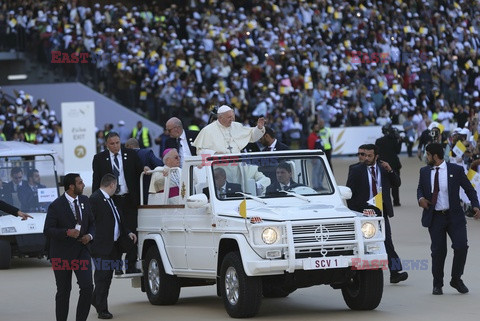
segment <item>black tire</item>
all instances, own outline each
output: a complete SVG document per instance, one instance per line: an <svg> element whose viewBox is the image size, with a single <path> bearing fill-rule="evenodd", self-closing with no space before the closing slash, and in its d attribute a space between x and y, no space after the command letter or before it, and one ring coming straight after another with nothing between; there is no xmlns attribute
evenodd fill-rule
<svg viewBox="0 0 480 321"><path fill-rule="evenodd" d="M222 263L220 274L220 282L221 294L224 302L225 308L230 317L237 318L247 318L255 316L258 312L260 308L262 296L262 285L261 278L257 277L250 277L245 274L239 252L230 252L225 257Z"/></svg>
<svg viewBox="0 0 480 321"><path fill-rule="evenodd" d="M166 274L163 265L160 255L156 246L152 246L147 252L145 259L144 274L144 286L150 303L154 305L174 305L178 300L181 288L179 282L176 276Z"/></svg>
<svg viewBox="0 0 480 321"><path fill-rule="evenodd" d="M294 292L296 290L289 290L282 286L270 281L264 281L262 284L262 289L263 297L268 298L283 298L287 297L290 293Z"/></svg>
<svg viewBox="0 0 480 321"><path fill-rule="evenodd" d="M347 284L342 289L342 295L348 307L353 310L373 310L378 306L381 300L383 292L383 273L381 269L376 270L368 270L354 271Z"/></svg>
<svg viewBox="0 0 480 321"><path fill-rule="evenodd" d="M0 269L8 269L10 268L11 258L11 246L9 242L5 240L0 240Z"/></svg>

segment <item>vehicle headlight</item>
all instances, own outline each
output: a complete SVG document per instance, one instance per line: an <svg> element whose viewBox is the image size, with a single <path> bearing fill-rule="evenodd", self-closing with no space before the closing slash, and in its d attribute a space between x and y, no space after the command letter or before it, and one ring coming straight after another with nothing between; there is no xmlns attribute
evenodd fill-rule
<svg viewBox="0 0 480 321"><path fill-rule="evenodd" d="M5 234L8 233L16 233L16 228L14 227L3 227L5 228L1 228L1 232Z"/></svg>
<svg viewBox="0 0 480 321"><path fill-rule="evenodd" d="M366 222L362 224L361 230L364 237L368 239L372 238L376 233L376 229L375 225L370 222Z"/></svg>
<svg viewBox="0 0 480 321"><path fill-rule="evenodd" d="M276 242L278 237L277 231L273 228L270 227L266 228L265 228L262 233L262 239L265 244L272 244Z"/></svg>

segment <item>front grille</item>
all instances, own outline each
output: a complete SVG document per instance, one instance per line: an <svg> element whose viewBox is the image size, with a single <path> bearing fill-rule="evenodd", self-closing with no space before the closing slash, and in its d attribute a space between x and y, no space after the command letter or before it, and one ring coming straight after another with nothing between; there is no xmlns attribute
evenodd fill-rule
<svg viewBox="0 0 480 321"><path fill-rule="evenodd" d="M334 243L340 241L355 241L355 225L352 221L351 223L332 223L322 224L302 225L292 226L292 230L293 234L294 244L313 243L317 243L322 242L327 243Z"/></svg>
<svg viewBox="0 0 480 321"><path fill-rule="evenodd" d="M296 258L340 256L349 256L354 254L353 248L356 246L355 227L355 222L347 222L345 223L332 223L301 225L296 225L292 226L293 238L295 249L295 254Z"/></svg>

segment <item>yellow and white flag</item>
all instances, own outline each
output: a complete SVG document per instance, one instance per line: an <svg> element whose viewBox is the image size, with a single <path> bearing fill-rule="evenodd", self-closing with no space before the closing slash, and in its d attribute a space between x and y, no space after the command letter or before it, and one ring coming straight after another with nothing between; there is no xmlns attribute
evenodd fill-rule
<svg viewBox="0 0 480 321"><path fill-rule="evenodd" d="M473 187L480 186L480 174L477 172L471 169L469 169L469 171L467 173L467 177L470 181L471 182Z"/></svg>
<svg viewBox="0 0 480 321"><path fill-rule="evenodd" d="M244 199L239 205L239 215L244 218L246 218L247 214L246 207L246 199Z"/></svg>
<svg viewBox="0 0 480 321"><path fill-rule="evenodd" d="M367 201L367 203L376 207L382 211L383 213L383 202L382 191L380 190L373 198Z"/></svg>
<svg viewBox="0 0 480 321"><path fill-rule="evenodd" d="M460 141L458 141L452 150L456 155L456 157L461 157L464 153L466 149L465 145Z"/></svg>

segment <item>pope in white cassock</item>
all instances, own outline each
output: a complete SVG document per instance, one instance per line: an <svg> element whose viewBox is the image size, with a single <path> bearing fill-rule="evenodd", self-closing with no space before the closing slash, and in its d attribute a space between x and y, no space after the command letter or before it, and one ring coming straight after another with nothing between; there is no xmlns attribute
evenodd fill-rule
<svg viewBox="0 0 480 321"><path fill-rule="evenodd" d="M261 138L265 132L264 123L265 125L265 120L263 117L258 119L257 126L253 128L245 127L240 123L235 121L235 115L233 110L229 106L223 105L217 110L218 120L213 122L202 129L199 133L193 144L197 149L197 155L208 153L227 154L240 153L243 148L250 142L255 142Z"/></svg>
<svg viewBox="0 0 480 321"><path fill-rule="evenodd" d="M248 143L257 141L264 135L265 131L264 125L266 120L263 117L258 119L257 126L253 128L245 127L240 123L234 122L235 116L233 109L228 106L224 105L217 110L218 120L211 123L201 130L193 144L197 149L197 155L206 154L228 154L239 153ZM264 195L266 188L272 181L262 173L258 171L258 165L248 165L243 166L228 166L224 168L226 172L228 181L242 184L242 190L253 193L255 195ZM256 188L252 190L248 190L247 186L249 181L253 181Z"/></svg>

